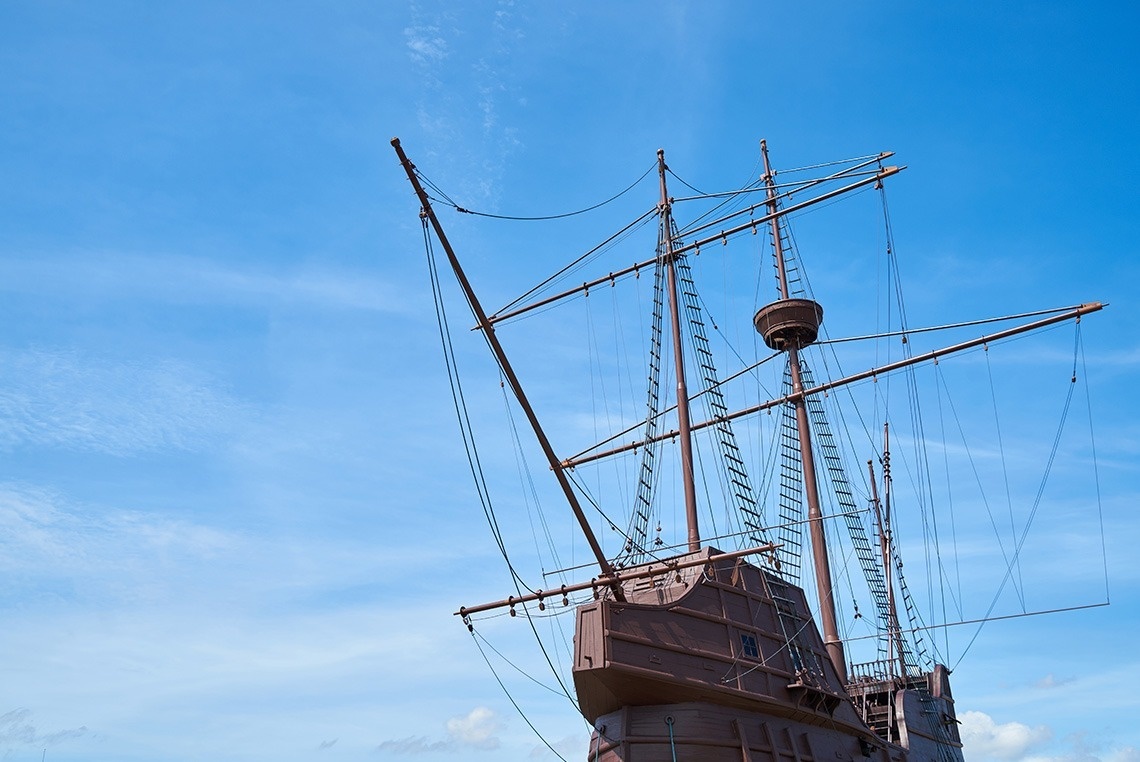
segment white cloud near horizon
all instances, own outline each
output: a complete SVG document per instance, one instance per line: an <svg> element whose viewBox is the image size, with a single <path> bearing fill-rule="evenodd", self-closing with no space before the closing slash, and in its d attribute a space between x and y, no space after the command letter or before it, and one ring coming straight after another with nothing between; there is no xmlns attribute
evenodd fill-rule
<svg viewBox="0 0 1140 762"><path fill-rule="evenodd" d="M1016 721L998 723L988 714L978 711L968 711L959 715L965 757L972 762L1140 762L1140 750L1130 746L1101 747L1090 741L1085 732L1075 733L1054 742L1054 731L1044 724L1032 727Z"/></svg>
<svg viewBox="0 0 1140 762"><path fill-rule="evenodd" d="M993 760L1013 761L1026 759L1027 753L1046 744L1052 737L1052 731L1044 726L1030 727L1019 722L997 723L988 714L970 710L958 716L962 724L961 735L966 756L975 762L987 762Z"/></svg>
<svg viewBox="0 0 1140 762"><path fill-rule="evenodd" d="M446 752L460 752L464 750L493 751L499 748L501 743L498 733L502 726L492 709L479 705L466 715L453 717L446 721L446 737L434 740L423 736L412 736L400 739L386 740L377 747L377 751L389 753L398 756L416 756L427 753Z"/></svg>

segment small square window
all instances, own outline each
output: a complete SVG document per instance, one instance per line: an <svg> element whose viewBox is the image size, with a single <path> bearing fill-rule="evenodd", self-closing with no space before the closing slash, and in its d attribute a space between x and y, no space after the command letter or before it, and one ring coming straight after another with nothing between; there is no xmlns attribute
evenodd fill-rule
<svg viewBox="0 0 1140 762"><path fill-rule="evenodd" d="M754 636L746 634L740 634L743 655L750 658L759 659L760 655L756 638Z"/></svg>

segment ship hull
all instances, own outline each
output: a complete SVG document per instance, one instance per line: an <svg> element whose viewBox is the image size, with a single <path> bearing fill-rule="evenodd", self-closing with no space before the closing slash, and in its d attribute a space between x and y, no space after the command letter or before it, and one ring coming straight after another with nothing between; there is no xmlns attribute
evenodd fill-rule
<svg viewBox="0 0 1140 762"><path fill-rule="evenodd" d="M800 588L738 558L719 560L717 550L709 548L656 565L661 573L642 577L624 589L624 602L604 594L577 609L574 678L581 712L595 727L589 759L631 762L683 759L751 761L780 758L795 761L873 758L958 762L962 757L946 669L893 681L862 680L849 686L831 663ZM703 556L708 563L683 567Z"/></svg>

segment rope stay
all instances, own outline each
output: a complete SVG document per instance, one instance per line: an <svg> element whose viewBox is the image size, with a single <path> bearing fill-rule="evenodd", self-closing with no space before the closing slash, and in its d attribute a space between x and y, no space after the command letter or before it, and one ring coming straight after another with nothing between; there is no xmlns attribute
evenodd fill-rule
<svg viewBox="0 0 1140 762"><path fill-rule="evenodd" d="M657 263L654 270L653 307L650 329L650 339L646 413L644 427L645 439L652 443L643 448L635 496L635 503L625 545L617 563L623 566L633 565L643 560L647 552L648 529L655 491L656 475L654 466L661 448L660 443L653 440L657 433L660 416L660 385L665 282L666 268L664 258L665 246L659 235Z"/></svg>
<svg viewBox="0 0 1140 762"><path fill-rule="evenodd" d="M460 213L493 219L512 221L548 221L567 218L584 214L598 209L614 201L623 196L634 188L658 167L655 162L639 177L624 189L604 200L584 208L574 211L535 216L501 215L468 209L455 202L436 185L427 178L417 168L416 173L422 182L440 194L441 198L431 199L453 208Z"/></svg>
<svg viewBox="0 0 1140 762"><path fill-rule="evenodd" d="M735 512L744 530L739 542L742 549L746 541L753 546L769 543L763 513L759 505L731 423L726 417L729 411L723 393L706 329L705 317L688 258L683 256L677 259L677 267L683 301L689 326L689 337L696 356L692 358L706 391L700 395L705 406L707 419L717 421L712 428L718 451L718 476L729 503L735 508Z"/></svg>
<svg viewBox="0 0 1140 762"><path fill-rule="evenodd" d="M423 215L422 220L424 241L438 329L443 349L444 359L461 436L478 497L496 545L506 565L517 593L521 596L523 588L531 593L536 592L527 585L509 557L484 474L460 377L444 301L434 248L429 230L427 217ZM528 611L527 620L540 650L563 693L577 710L577 705L557 669Z"/></svg>
<svg viewBox="0 0 1140 762"><path fill-rule="evenodd" d="M1005 588L1011 581L1015 573L1015 564L1019 559L1040 507L1062 439L1078 378L1078 366L1081 354L1081 327L1079 320L1075 322L1072 371L1057 427L1037 490L1027 518L1013 547L1011 563L1007 565L1004 575L983 617L959 658L958 663L963 659L981 632L997 604Z"/></svg>
<svg viewBox="0 0 1140 762"><path fill-rule="evenodd" d="M476 646L490 671L506 697L519 715L539 740L562 762L569 762L554 747L537 728L526 714L513 696L487 656L475 635L473 628L471 632Z"/></svg>

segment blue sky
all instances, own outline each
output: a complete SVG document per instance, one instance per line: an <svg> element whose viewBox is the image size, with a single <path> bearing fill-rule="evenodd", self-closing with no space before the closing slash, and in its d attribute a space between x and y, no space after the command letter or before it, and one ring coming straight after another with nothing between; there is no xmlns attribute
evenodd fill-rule
<svg viewBox="0 0 1140 762"><path fill-rule="evenodd" d="M972 760L1139 760L1134 714L1140 663L1129 646L1137 623L1136 515L1140 420L1133 390L1140 366L1138 225L1130 179L1139 168L1137 9L1129 3L802 4L703 3L9 2L0 5L0 640L0 750L14 760L245 759L553 759L514 711L451 611L458 605L509 594L473 493L449 404L414 199L387 141L398 135L414 161L464 206L523 216L581 208L609 195L648 168L660 146L679 175L701 187L731 187L756 166L758 139L767 138L779 167L893 150L909 169L887 187L914 326L1096 300L1112 303L1083 327L1107 547L1111 607L989 625L955 671L955 689ZM554 269L561 254L539 231L442 214L480 292L496 307ZM1084 480L1079 531L1056 519L1038 546L1040 568L1063 574L1026 582L1036 609L1104 600L1095 501ZM584 757L586 730L568 705L496 664L542 734L569 759ZM858 264L823 259L813 278L836 334L854 333ZM498 648L527 640L522 622L492 622L485 633ZM459 349L477 382L491 377L474 340ZM843 249L843 236L821 232L821 248ZM656 195L646 187L630 208L648 209ZM1062 585L1066 573L1090 584L1087 592Z"/></svg>

